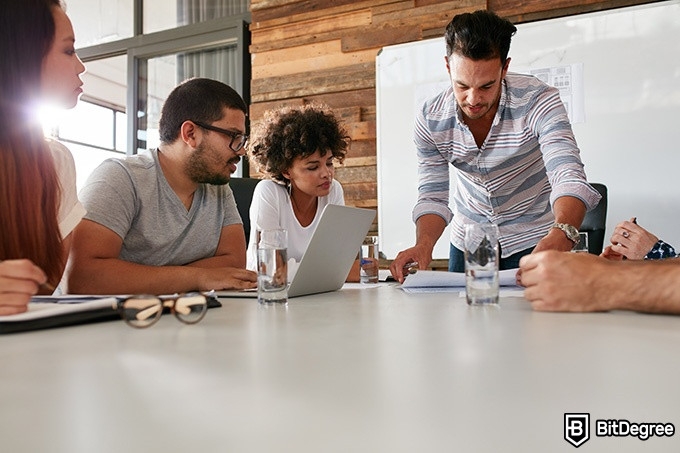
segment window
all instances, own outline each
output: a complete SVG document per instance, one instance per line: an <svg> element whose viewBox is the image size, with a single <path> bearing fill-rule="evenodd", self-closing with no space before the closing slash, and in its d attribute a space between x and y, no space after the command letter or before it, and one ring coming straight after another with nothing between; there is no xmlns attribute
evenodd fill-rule
<svg viewBox="0 0 680 453"><path fill-rule="evenodd" d="M168 8L168 0L145 0L143 4L143 32L148 33L170 29L179 26L202 22L219 18L245 14L249 11L249 1L240 0L176 0L175 7Z"/></svg>
<svg viewBox="0 0 680 453"><path fill-rule="evenodd" d="M77 181L78 190L82 187L88 176L103 160L114 157L120 158L125 156L126 133L126 114L118 109L93 103L82 99L75 108L65 112L61 112L56 120L44 119L46 135L56 139L65 144L71 152L76 163Z"/></svg>
<svg viewBox="0 0 680 453"><path fill-rule="evenodd" d="M65 142L75 157L79 189L93 169L104 159L132 154L158 145L158 116L166 96L181 80L196 76L214 78L230 85L249 102L250 60L248 52L249 36L246 25L250 20L248 0L177 0L173 3L160 0L68 0L68 13L73 23L78 53L88 70L84 75L84 93L80 103L72 110L61 115L61 121L54 128L60 140Z"/></svg>
<svg viewBox="0 0 680 453"><path fill-rule="evenodd" d="M229 70L238 64L238 56L234 46L212 49L197 52L190 52L156 57L142 60L146 67L148 82L141 76L139 82L140 87L146 84L146 96L140 96L141 103L145 108L139 112L138 116L140 121L138 139L138 153L149 148L154 148L159 145L158 128L161 110L165 99L175 86L182 81L192 77L205 77L223 81L234 79Z"/></svg>
<svg viewBox="0 0 680 453"><path fill-rule="evenodd" d="M134 20L133 9L136 0L66 0L67 12L73 24L76 36L76 43L78 47L90 46L132 37Z"/></svg>

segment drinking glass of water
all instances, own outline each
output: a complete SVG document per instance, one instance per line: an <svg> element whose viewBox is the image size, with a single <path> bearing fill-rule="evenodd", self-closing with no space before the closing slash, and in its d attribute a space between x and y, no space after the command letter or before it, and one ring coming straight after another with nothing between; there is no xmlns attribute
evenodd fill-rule
<svg viewBox="0 0 680 453"><path fill-rule="evenodd" d="M261 303L287 303L287 231L284 229L267 229L257 231L257 261L258 283L258 301Z"/></svg>
<svg viewBox="0 0 680 453"><path fill-rule="evenodd" d="M378 283L379 279L379 237L371 235L365 237L360 249L360 283Z"/></svg>
<svg viewBox="0 0 680 453"><path fill-rule="evenodd" d="M499 234L498 227L493 224L467 224L465 228L464 244L466 283L466 298L469 305L498 305L499 289L499 244L498 240Z"/></svg>

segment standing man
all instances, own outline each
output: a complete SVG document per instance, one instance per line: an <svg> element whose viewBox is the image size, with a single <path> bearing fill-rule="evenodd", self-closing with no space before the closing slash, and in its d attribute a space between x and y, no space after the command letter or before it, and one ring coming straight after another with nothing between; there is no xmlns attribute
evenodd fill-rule
<svg viewBox="0 0 680 453"><path fill-rule="evenodd" d="M554 249L568 252L578 239L578 230L586 212L598 203L600 196L588 183L569 121L558 91L532 76L508 73L510 60L507 56L515 26L491 12L482 10L455 16L447 26L445 63L452 86L426 102L416 115L415 136L418 157L419 193L412 215L417 227L415 246L400 252L390 267L393 276L403 283L405 265L416 261L422 270L431 262L434 245L452 219L449 271L464 272L463 240L465 223L496 223L500 230L501 269L517 268L521 257L534 251ZM449 207L449 165L457 169L457 182L453 200L454 213Z"/></svg>
<svg viewBox="0 0 680 453"><path fill-rule="evenodd" d="M158 149L123 159L110 159L102 163L92 174L79 195L88 212L75 231L68 292L99 294L124 294L139 293L162 294L199 290L252 288L256 283L256 273L245 270L245 235L232 192L227 184L242 155L247 141L246 128L246 105L238 93L228 86L215 80L196 78L183 82L171 92L162 109L159 127L161 143Z"/></svg>

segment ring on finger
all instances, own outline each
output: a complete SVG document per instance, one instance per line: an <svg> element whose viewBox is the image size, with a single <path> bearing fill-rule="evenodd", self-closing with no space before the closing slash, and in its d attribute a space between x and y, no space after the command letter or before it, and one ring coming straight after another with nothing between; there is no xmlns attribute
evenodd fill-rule
<svg viewBox="0 0 680 453"><path fill-rule="evenodd" d="M630 235L628 231L627 230L623 230L622 235L624 238L628 238Z"/></svg>

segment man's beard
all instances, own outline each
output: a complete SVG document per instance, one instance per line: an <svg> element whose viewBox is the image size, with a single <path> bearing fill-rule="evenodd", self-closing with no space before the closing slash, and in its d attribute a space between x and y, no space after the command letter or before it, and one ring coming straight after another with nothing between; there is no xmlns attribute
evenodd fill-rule
<svg viewBox="0 0 680 453"><path fill-rule="evenodd" d="M186 166L186 173L193 182L200 184L223 185L227 184L230 179L230 172L225 168L225 173L221 173L211 172L208 168L206 155L207 153L205 145L201 144L191 155L188 160Z"/></svg>

